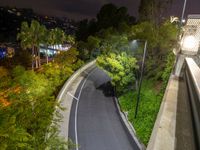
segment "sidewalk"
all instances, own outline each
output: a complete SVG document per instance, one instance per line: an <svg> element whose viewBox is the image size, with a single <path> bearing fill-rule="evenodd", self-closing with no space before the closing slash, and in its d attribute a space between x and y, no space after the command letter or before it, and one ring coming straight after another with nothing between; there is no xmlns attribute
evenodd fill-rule
<svg viewBox="0 0 200 150"><path fill-rule="evenodd" d="M178 87L179 83L177 79L174 78L174 76L171 76L168 82L168 83L160 108L153 130L150 140L147 147L147 150L174 150L175 148L176 141L175 140L176 118L177 105L178 91Z"/></svg>
<svg viewBox="0 0 200 150"><path fill-rule="evenodd" d="M185 79L179 81L179 86L178 101L177 113L176 128L176 150L195 150L195 145L194 140L195 142L194 136L192 124L192 115L191 113L189 100L187 88Z"/></svg>
<svg viewBox="0 0 200 150"><path fill-rule="evenodd" d="M157 117L150 140L147 147L147 150L195 150L194 143L192 127L191 117L188 98L186 86L186 84L184 80L178 80L175 76L171 75L161 104L160 110Z"/></svg>

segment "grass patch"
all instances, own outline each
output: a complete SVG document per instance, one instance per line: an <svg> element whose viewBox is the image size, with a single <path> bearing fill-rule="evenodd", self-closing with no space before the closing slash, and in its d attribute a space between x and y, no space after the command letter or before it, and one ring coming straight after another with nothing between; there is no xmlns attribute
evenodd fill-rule
<svg viewBox="0 0 200 150"><path fill-rule="evenodd" d="M160 88L158 88L159 83L155 83L155 81L149 80L144 80L142 84L140 101L139 106L137 117L136 119L134 118L135 112L136 103L137 93L136 91L130 91L124 94L120 97L119 98L120 105L122 110L126 112L128 112L128 118L134 127L136 131L136 133L140 140L141 140L146 146L148 142L154 125L160 106L160 104L162 100L163 94L159 94L162 93Z"/></svg>

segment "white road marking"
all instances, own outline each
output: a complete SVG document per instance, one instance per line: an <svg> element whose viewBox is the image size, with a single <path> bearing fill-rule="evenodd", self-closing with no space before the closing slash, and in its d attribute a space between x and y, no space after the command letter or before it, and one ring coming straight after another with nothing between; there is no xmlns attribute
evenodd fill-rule
<svg viewBox="0 0 200 150"><path fill-rule="evenodd" d="M69 92L67 92L68 96L69 94L70 96L78 101L79 99L73 95Z"/></svg>
<svg viewBox="0 0 200 150"><path fill-rule="evenodd" d="M88 75L84 81L82 85L78 96L78 100L76 104L75 113L75 138L76 150L79 150L78 144L78 140L77 125L77 120L78 106L80 97L84 86L86 82L89 77L96 69L96 68L89 73L88 74Z"/></svg>

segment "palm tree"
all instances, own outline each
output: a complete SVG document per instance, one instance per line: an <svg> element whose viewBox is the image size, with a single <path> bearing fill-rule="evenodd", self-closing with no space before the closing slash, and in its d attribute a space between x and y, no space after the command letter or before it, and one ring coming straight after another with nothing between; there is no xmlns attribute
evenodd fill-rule
<svg viewBox="0 0 200 150"><path fill-rule="evenodd" d="M34 66L34 45L32 43L31 36L30 31L31 33L29 26L27 22L22 22L21 27L20 33L18 33L17 38L19 40L21 40L21 44L20 42L22 48L25 49L32 49L32 70Z"/></svg>
<svg viewBox="0 0 200 150"><path fill-rule="evenodd" d="M73 36L69 35L66 36L66 41L72 45L76 44L75 43L75 40Z"/></svg>
<svg viewBox="0 0 200 150"><path fill-rule="evenodd" d="M46 49L46 62L48 65L48 47L50 44L50 31L46 29L44 31L46 36L44 38L44 43L43 43Z"/></svg>
<svg viewBox="0 0 200 150"><path fill-rule="evenodd" d="M41 25L40 28L40 41L39 45L42 44L47 45L47 41L48 43L47 39L48 35L48 31L44 25ZM37 50L38 50L38 59L39 63L38 63L40 68L41 64L40 53L39 46ZM47 56L47 53L46 54Z"/></svg>
<svg viewBox="0 0 200 150"><path fill-rule="evenodd" d="M46 35L44 39L44 43L43 43L46 49L46 63L48 64L49 61L48 56L48 48L50 45L54 45L56 40L55 33L54 35L54 30L52 29L51 30L47 30L43 31L47 33L44 34Z"/></svg>
<svg viewBox="0 0 200 150"><path fill-rule="evenodd" d="M27 22L22 22L20 34L19 32L16 39L21 40L21 47L24 49L32 49L32 70L34 69L34 65L36 68L40 67L40 56L39 47L41 42L44 41L45 33L45 26L41 26L39 22L35 20L34 19L31 23L30 28Z"/></svg>
<svg viewBox="0 0 200 150"><path fill-rule="evenodd" d="M63 31L60 29L58 28L54 28L56 29L51 29L48 34L47 41L48 45L52 45L53 46L57 45L62 44L66 41L66 36L64 32L65 31Z"/></svg>
<svg viewBox="0 0 200 150"><path fill-rule="evenodd" d="M66 36L64 31L59 28L55 28L54 30L55 38L55 43L56 45L63 44L66 40Z"/></svg>

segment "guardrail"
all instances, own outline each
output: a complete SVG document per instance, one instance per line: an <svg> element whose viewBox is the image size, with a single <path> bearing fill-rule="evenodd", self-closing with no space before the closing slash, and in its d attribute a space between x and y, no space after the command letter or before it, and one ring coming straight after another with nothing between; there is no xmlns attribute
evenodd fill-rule
<svg viewBox="0 0 200 150"><path fill-rule="evenodd" d="M198 149L200 149L200 69L197 65L192 58L186 58L186 66L185 70L184 75L186 79L187 86L189 94L190 103L192 115L193 123L195 138L197 140L195 140L197 148Z"/></svg>

